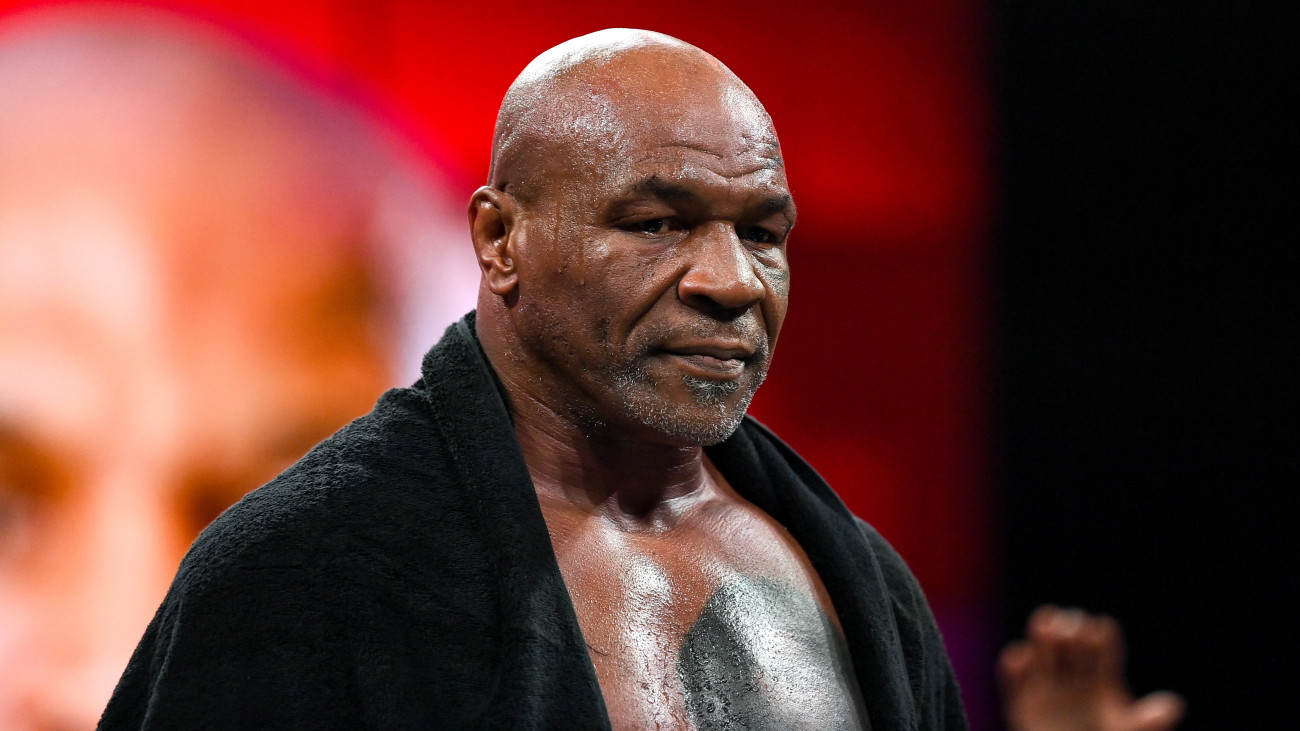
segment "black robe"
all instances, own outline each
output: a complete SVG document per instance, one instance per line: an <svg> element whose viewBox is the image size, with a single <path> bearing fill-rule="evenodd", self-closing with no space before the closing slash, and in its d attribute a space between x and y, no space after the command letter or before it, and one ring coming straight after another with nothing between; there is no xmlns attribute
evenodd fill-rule
<svg viewBox="0 0 1300 731"><path fill-rule="evenodd" d="M284 473L228 509L196 539L112 696L99 728L609 728L604 703L499 386L477 343L472 313L450 329L424 359L422 377L414 386L384 393L373 411L325 440ZM854 516L805 462L760 424L747 417L738 432L707 454L738 492L787 527L817 570L838 613L872 727L877 730L966 728L955 679L930 610L914 577L878 533Z"/></svg>

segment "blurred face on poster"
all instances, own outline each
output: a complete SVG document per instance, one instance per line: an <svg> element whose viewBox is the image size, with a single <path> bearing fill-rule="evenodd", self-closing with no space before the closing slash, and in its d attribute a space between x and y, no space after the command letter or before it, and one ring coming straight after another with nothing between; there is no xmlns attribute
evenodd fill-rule
<svg viewBox="0 0 1300 731"><path fill-rule="evenodd" d="M271 478L323 437L366 410L392 378L386 365L391 338L372 261L376 192L393 177L367 131L301 87L209 39L156 18L147 22L66 11L0 30L0 317L0 729L92 727L190 542L211 519L244 493Z"/></svg>

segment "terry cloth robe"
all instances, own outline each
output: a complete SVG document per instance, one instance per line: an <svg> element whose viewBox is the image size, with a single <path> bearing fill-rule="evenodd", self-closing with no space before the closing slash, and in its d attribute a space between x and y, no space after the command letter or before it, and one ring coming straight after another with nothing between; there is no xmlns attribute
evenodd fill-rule
<svg viewBox="0 0 1300 731"><path fill-rule="evenodd" d="M100 729L300 728L305 729L609 729L604 702L499 385L478 344L472 314L452 326L424 359L422 377L413 387L386 392L372 411L325 440L284 473L227 510L196 539L127 667L101 720ZM877 731L966 728L956 683L930 610L914 577L877 532L852 516L819 475L765 428L748 417L732 437L707 453L737 491L786 526L812 560L838 612L872 727Z"/></svg>

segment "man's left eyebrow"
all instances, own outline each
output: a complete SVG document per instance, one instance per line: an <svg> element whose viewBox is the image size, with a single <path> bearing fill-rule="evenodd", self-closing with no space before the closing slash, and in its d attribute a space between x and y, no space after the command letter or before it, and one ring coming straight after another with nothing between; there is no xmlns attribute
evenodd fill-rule
<svg viewBox="0 0 1300 731"><path fill-rule="evenodd" d="M677 202L697 200L700 196L688 186L666 180L656 174L635 184L632 189L638 193L652 196L668 202ZM771 214L782 213L792 220L796 217L796 209L792 197L788 192L763 198L757 206L762 212Z"/></svg>
<svg viewBox="0 0 1300 731"><path fill-rule="evenodd" d="M760 208L767 213L782 213L792 220L796 217L797 210L791 194L785 193L779 195L771 196L764 199L760 204Z"/></svg>
<svg viewBox="0 0 1300 731"><path fill-rule="evenodd" d="M656 174L637 183L634 187L634 192L650 195L665 201L684 201L696 199L698 195L687 186L665 180Z"/></svg>

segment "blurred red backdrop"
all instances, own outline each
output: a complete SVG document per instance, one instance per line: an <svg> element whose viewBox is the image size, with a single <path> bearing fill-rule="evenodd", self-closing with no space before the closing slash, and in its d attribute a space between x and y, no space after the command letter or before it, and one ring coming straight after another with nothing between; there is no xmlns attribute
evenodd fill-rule
<svg viewBox="0 0 1300 731"><path fill-rule="evenodd" d="M676 0L618 5L588 0L565 3L433 3L414 0L334 0L308 3L240 0L181 0L153 4L223 27L319 84L347 94L406 132L466 198L485 176L496 105L516 73L537 53L567 38L608 26L644 27L677 36L715 54L751 86L776 120L801 217L791 244L792 307L771 377L751 409L810 460L856 512L877 526L913 566L944 626L978 726L985 725L991 589L995 571L987 473L987 242L991 191L987 8L977 0L788 3L769 0L704 3ZM4 15L51 4L0 2Z"/></svg>

